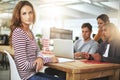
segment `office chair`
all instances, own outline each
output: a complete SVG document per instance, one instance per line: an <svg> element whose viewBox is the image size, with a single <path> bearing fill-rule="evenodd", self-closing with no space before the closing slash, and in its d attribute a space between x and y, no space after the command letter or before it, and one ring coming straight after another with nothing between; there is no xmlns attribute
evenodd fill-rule
<svg viewBox="0 0 120 80"><path fill-rule="evenodd" d="M12 57L9 52L8 53L5 49L4 51L6 54L8 58L10 66L10 77L11 79L9 80L21 80L21 79L18 72L16 65Z"/></svg>

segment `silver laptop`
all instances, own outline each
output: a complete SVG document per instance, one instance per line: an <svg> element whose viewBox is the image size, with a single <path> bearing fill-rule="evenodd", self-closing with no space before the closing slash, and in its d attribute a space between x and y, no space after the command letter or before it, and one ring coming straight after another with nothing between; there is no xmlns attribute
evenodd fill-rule
<svg viewBox="0 0 120 80"><path fill-rule="evenodd" d="M72 40L60 39L54 39L53 42L53 51L54 55L58 57L69 58L74 59L73 48L73 41Z"/></svg>

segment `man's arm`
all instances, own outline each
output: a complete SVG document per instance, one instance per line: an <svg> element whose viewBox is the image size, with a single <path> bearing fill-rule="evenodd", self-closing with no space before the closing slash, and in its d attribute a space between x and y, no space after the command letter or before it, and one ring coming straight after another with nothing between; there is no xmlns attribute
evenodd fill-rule
<svg viewBox="0 0 120 80"><path fill-rule="evenodd" d="M101 61L114 63L119 63L120 65L120 55L118 59L118 57L102 57Z"/></svg>
<svg viewBox="0 0 120 80"><path fill-rule="evenodd" d="M94 42L91 46L91 47L88 52L90 54L94 54L97 50L99 46L100 45L96 42Z"/></svg>

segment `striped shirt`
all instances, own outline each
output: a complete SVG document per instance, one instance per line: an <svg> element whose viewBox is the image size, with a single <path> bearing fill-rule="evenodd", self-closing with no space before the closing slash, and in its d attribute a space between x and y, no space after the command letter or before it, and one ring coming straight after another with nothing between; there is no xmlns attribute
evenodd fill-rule
<svg viewBox="0 0 120 80"><path fill-rule="evenodd" d="M12 37L12 43L14 50L15 57L14 55L15 62L19 73L19 74L22 79L22 80L26 80L27 79L36 73L35 70L35 65L33 65L33 64L37 57L39 57L43 58L44 62L44 63L51 62L51 59L49 58L44 58L42 54L40 53L40 49L39 49L37 44L35 40L35 37L34 39L30 39L26 32L20 28L16 28L13 32Z"/></svg>

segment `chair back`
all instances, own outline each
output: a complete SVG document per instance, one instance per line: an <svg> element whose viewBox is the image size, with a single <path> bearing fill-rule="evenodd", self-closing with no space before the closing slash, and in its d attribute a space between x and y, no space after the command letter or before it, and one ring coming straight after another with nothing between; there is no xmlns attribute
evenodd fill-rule
<svg viewBox="0 0 120 80"><path fill-rule="evenodd" d="M21 79L18 72L16 65L12 57L8 51L4 50L4 51L7 55L9 61L10 67L10 74L11 80L21 80Z"/></svg>

